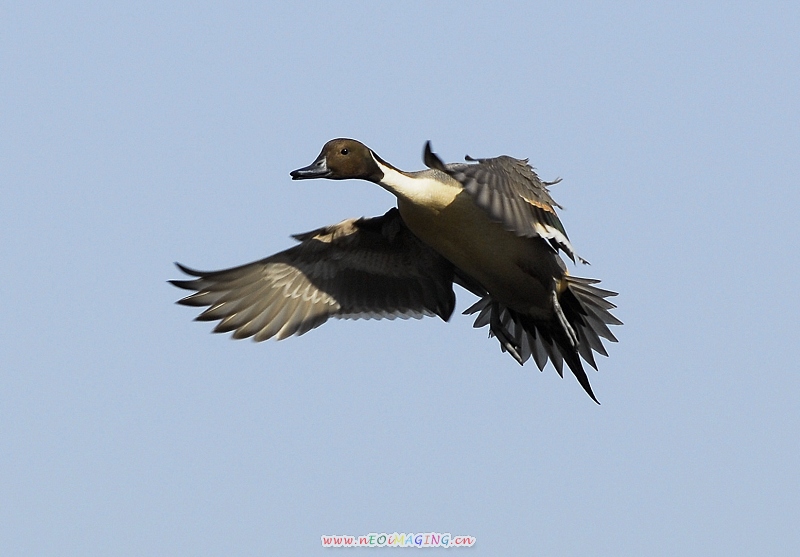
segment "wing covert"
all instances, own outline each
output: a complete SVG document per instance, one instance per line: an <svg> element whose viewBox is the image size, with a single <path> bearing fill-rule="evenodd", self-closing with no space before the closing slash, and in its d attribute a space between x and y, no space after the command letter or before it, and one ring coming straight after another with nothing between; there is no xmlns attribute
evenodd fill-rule
<svg viewBox="0 0 800 557"><path fill-rule="evenodd" d="M519 236L544 238L556 251L561 250L574 261L577 257L565 230L554 208L561 208L550 195L548 187L560 181L545 182L540 179L526 159L518 159L507 156L478 159L466 156L468 163L444 164L432 150L429 141L425 147L424 161L427 166L443 171L459 182L479 207L488 213L491 218Z"/></svg>

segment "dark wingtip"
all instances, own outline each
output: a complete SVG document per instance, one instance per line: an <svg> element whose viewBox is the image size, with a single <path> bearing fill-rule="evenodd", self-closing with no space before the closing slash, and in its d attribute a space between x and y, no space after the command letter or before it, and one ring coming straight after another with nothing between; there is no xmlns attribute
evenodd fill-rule
<svg viewBox="0 0 800 557"><path fill-rule="evenodd" d="M196 279L191 279L187 280L183 279L175 279L166 281L170 284L176 287L187 290L197 290L194 285ZM184 273L192 277L202 277L203 273L185 266L177 262L173 263ZM180 300L175 303L181 304L184 300Z"/></svg>
<svg viewBox="0 0 800 557"><path fill-rule="evenodd" d="M197 290L193 284L195 282L191 280L170 280L169 283L176 287L184 290L197 291ZM189 305L184 303L184 299L180 299L182 300L177 301L178 304Z"/></svg>
<svg viewBox="0 0 800 557"><path fill-rule="evenodd" d="M178 262L174 262L175 266L184 273L190 276L197 277L201 277L204 273L200 271L195 270L184 265Z"/></svg>
<svg viewBox="0 0 800 557"><path fill-rule="evenodd" d="M430 168L446 172L445 166L443 162L432 150L431 143L429 139L425 145L423 159L426 166Z"/></svg>

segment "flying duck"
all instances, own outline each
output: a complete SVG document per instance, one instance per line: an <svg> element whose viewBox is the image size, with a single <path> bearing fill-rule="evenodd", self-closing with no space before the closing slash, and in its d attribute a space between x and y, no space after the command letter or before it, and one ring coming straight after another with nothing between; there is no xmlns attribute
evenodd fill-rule
<svg viewBox="0 0 800 557"><path fill-rule="evenodd" d="M423 153L427 170L407 172L395 168L358 140L341 138L328 141L312 164L289 173L293 179L363 179L377 184L397 196L397 207L378 217L353 219L293 236L300 244L264 259L231 269L206 272L175 264L193 279L169 281L176 286L194 292L177 303L206 308L196 319L200 321L219 321L213 332L231 332L234 339L253 337L255 341L301 335L331 318L380 318L438 316L447 322L455 308L454 282L481 298L463 313L478 314L473 327L489 326L489 335L497 338L501 348L521 364L532 357L541 371L549 359L562 378L564 361L590 397L597 402L580 358L597 370L593 352L608 356L600 337L617 342L608 325L623 324L608 311L617 307L606 299L617 293L594 286L599 280L571 276L560 256L561 251L573 261L585 261L577 256L556 211L548 187L558 182L543 182L526 161L506 156L481 159L466 158L466 163L444 164L427 142Z"/></svg>

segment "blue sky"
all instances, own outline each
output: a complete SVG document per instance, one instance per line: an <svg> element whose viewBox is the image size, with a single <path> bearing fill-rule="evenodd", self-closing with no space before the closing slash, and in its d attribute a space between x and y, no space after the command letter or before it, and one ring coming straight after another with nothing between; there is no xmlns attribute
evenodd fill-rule
<svg viewBox="0 0 800 557"><path fill-rule="evenodd" d="M391 550L322 549L320 535L433 531L476 536L476 546L452 551L481 555L788 555L800 552L800 374L794 353L799 343L800 79L800 7L789 3L422 3L107 3L13 2L0 7L0 182L0 277L4 286L0 376L0 549L3 555L275 555L382 554ZM341 136L358 138L400 169L417 170L426 139L445 160L504 154L529 158L544 179L564 178L552 191L574 246L593 265L572 270L619 292L620 341L589 375L602 406L594 405L572 377L517 364L460 312L475 300L462 289L452 321L332 321L300 338L257 344L209 334L210 325L191 322L196 312L172 303L182 294L165 281L179 277L173 261L208 270L245 263L293 245L289 235L357 216L379 216L395 203L390 194L367 182L291 181L287 172L310 163L326 140Z"/></svg>

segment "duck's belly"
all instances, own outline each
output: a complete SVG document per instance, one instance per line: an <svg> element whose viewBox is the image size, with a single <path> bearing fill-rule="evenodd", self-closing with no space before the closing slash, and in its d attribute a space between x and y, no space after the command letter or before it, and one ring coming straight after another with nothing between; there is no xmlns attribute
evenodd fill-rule
<svg viewBox="0 0 800 557"><path fill-rule="evenodd" d="M446 205L439 208L420 206L402 198L398 198L398 207L404 220L414 234L450 261L462 271L482 284L495 299L516 310L534 316L548 316L551 310L551 297L553 289L564 273L558 259L546 243L538 238L525 238L503 229L501 225L490 220L484 211L476 207L468 193L462 191Z"/></svg>

